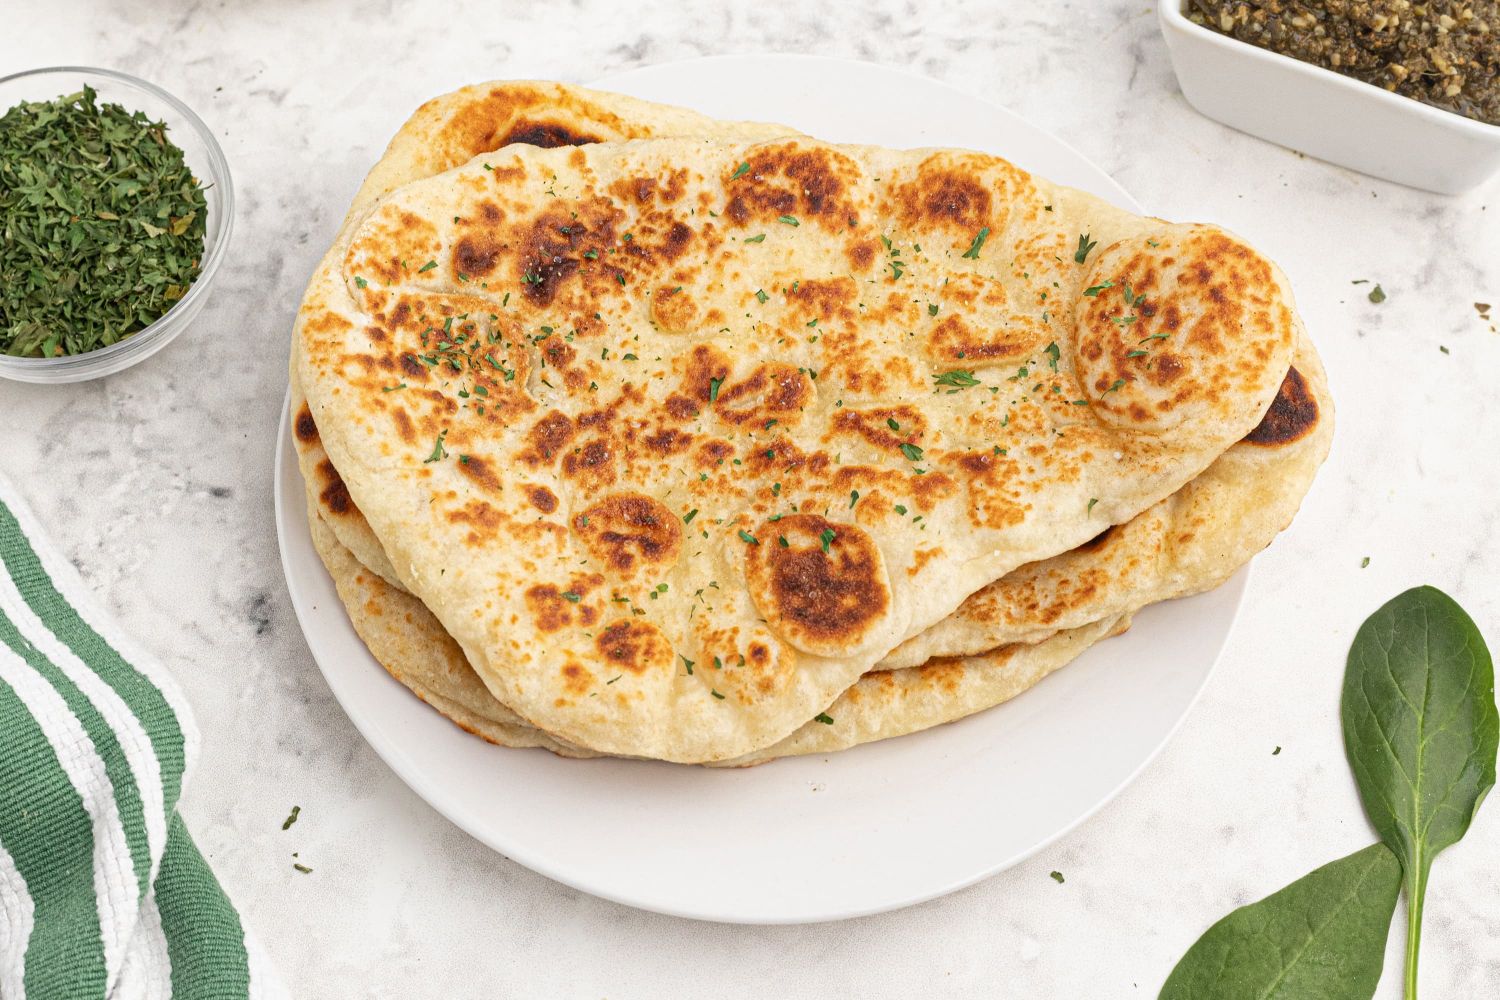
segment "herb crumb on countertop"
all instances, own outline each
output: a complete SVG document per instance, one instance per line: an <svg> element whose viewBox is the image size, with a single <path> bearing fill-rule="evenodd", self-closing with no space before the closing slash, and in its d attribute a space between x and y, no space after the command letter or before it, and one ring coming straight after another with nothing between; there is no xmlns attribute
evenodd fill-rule
<svg viewBox="0 0 1500 1000"><path fill-rule="evenodd" d="M1188 0L1186 14L1195 23L1240 41L1331 70L1440 109L1494 125L1500 125L1500 0L1211 0Z"/></svg>

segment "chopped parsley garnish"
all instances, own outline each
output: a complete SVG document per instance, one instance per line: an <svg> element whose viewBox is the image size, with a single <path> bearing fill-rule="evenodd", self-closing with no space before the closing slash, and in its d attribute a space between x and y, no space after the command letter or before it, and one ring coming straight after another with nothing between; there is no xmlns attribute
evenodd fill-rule
<svg viewBox="0 0 1500 1000"><path fill-rule="evenodd" d="M923 449L912 443L904 443L899 447L903 454L909 461L916 462L921 460L923 456Z"/></svg>
<svg viewBox="0 0 1500 1000"><path fill-rule="evenodd" d="M760 544L755 536L744 530L741 529L737 532L740 539L748 544L756 545Z"/></svg>
<svg viewBox="0 0 1500 1000"><path fill-rule="evenodd" d="M781 223L795 227L799 226L800 223L796 217L789 215L783 215L778 218Z"/></svg>
<svg viewBox="0 0 1500 1000"><path fill-rule="evenodd" d="M418 269L418 273L426 272L436 268L438 263L434 260L430 260L428 262Z"/></svg>
<svg viewBox="0 0 1500 1000"><path fill-rule="evenodd" d="M980 229L973 239L969 248L961 257L971 259L978 259L982 248L991 230L987 226Z"/></svg>
<svg viewBox="0 0 1500 1000"><path fill-rule="evenodd" d="M1084 290L1084 295L1090 297L1097 297L1101 292L1114 286L1113 282L1107 280L1099 284L1092 286Z"/></svg>
<svg viewBox="0 0 1500 1000"><path fill-rule="evenodd" d="M858 490L851 490L850 497L850 501L849 505L851 509L855 506L859 499L860 495Z"/></svg>
<svg viewBox="0 0 1500 1000"><path fill-rule="evenodd" d="M1104 390L1103 394L1107 394L1118 390L1126 384L1126 379L1120 378L1114 381L1108 388Z"/></svg>
<svg viewBox="0 0 1500 1000"><path fill-rule="evenodd" d="M49 358L81 354L116 343L157 320L181 299L199 276L208 211L203 189L166 125L115 103L101 103L94 88L86 85L79 91L47 101L22 101L0 116L0 355Z"/></svg>
<svg viewBox="0 0 1500 1000"><path fill-rule="evenodd" d="M363 289L368 288L368 281L362 277L356 276L354 280L356 287Z"/></svg>
<svg viewBox="0 0 1500 1000"><path fill-rule="evenodd" d="M1081 264L1085 263L1087 256L1098 243L1089 239L1089 234L1083 234L1079 236L1078 247L1074 255L1074 259L1076 263Z"/></svg>
<svg viewBox="0 0 1500 1000"><path fill-rule="evenodd" d="M830 546L836 537L836 532L830 528L825 530L819 535L821 548L824 553L830 552Z"/></svg>
<svg viewBox="0 0 1500 1000"><path fill-rule="evenodd" d="M749 172L750 168L750 164L747 162L741 162L737 168L731 176L730 180L735 180Z"/></svg>
<svg viewBox="0 0 1500 1000"><path fill-rule="evenodd" d="M720 390L725 378L710 378L710 390L709 394L711 402L716 401L719 395Z"/></svg>
<svg viewBox="0 0 1500 1000"><path fill-rule="evenodd" d="M444 448L444 439L448 430L445 429L438 434L435 443L434 448L428 458L424 460L424 464L436 462L448 456L448 454Z"/></svg>
<svg viewBox="0 0 1500 1000"><path fill-rule="evenodd" d="M679 656L682 660L688 675L692 675L695 661L691 660L680 654Z"/></svg>
<svg viewBox="0 0 1500 1000"><path fill-rule="evenodd" d="M1087 510L1090 514L1095 505L1099 502L1097 498L1091 498L1088 502L1087 506Z"/></svg>
<svg viewBox="0 0 1500 1000"><path fill-rule="evenodd" d="M698 510L695 508L686 513L683 517L683 522L686 524L691 523L693 519L697 516Z"/></svg>
<svg viewBox="0 0 1500 1000"><path fill-rule="evenodd" d="M768 300L769 297L763 290L759 289L755 292L755 296L758 301L763 304Z"/></svg>
<svg viewBox="0 0 1500 1000"><path fill-rule="evenodd" d="M954 387L960 389L976 386L981 384L971 371L967 370L955 369L933 376L934 380L937 385Z"/></svg>
<svg viewBox="0 0 1500 1000"><path fill-rule="evenodd" d="M565 591L561 596L570 602L577 603L581 601L581 595L576 592L570 591Z"/></svg>
<svg viewBox="0 0 1500 1000"><path fill-rule="evenodd" d="M894 509L898 514L904 516L907 512L907 508L903 505L897 504L894 505Z"/></svg>
<svg viewBox="0 0 1500 1000"><path fill-rule="evenodd" d="M749 237L742 241L745 243L759 243L764 241L767 236L763 233L753 237Z"/></svg>
<svg viewBox="0 0 1500 1000"><path fill-rule="evenodd" d="M901 425L893 418L888 418L886 422L889 428L894 431L899 431Z"/></svg>
<svg viewBox="0 0 1500 1000"><path fill-rule="evenodd" d="M401 383L396 385L384 387L382 388L382 392L389 392L401 390L407 387L406 383Z"/></svg>
<svg viewBox="0 0 1500 1000"><path fill-rule="evenodd" d="M1050 369L1054 372L1058 372L1058 365L1060 358L1060 349L1056 342L1052 342L1044 349L1044 353L1048 359Z"/></svg>
<svg viewBox="0 0 1500 1000"><path fill-rule="evenodd" d="M939 304L929 304L927 308L929 316L935 317L939 311Z"/></svg>
<svg viewBox="0 0 1500 1000"><path fill-rule="evenodd" d="M834 718L826 713L820 712L813 718L816 722L827 725L832 725L834 722Z"/></svg>

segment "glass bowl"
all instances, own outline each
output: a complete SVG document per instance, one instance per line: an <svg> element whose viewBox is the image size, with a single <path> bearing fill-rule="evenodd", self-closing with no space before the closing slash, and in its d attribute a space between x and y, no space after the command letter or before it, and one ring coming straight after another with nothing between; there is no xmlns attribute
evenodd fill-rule
<svg viewBox="0 0 1500 1000"><path fill-rule="evenodd" d="M163 348L186 328L203 307L225 253L233 226L234 198L229 169L222 150L204 122L180 100L152 84L122 72L99 68L65 66L36 69L0 78L0 114L22 101L50 100L80 90L85 83L97 90L101 102L117 103L167 125L169 139L184 151L186 162L200 182L207 184L204 194L207 205L205 248L199 275L183 297L151 325L114 344L83 354L49 358L23 358L0 354L0 378L36 383L61 383L81 381L112 374L140 362Z"/></svg>

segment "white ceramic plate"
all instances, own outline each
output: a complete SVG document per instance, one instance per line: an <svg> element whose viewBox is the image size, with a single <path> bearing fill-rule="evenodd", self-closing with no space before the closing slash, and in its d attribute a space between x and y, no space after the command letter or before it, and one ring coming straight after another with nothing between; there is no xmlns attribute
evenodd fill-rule
<svg viewBox="0 0 1500 1000"><path fill-rule="evenodd" d="M335 696L374 749L424 800L482 842L544 875L602 897L670 914L733 922L784 923L838 919L900 907L953 891L1016 863L1071 829L1118 793L1158 752L1194 703L1226 638L1244 590L1245 572L1210 594L1145 610L1127 636L1109 640L1020 698L987 713L928 732L831 755L783 760L747 770L715 770L620 760L569 761L544 752L500 749L466 734L416 699L380 668L358 639L309 540L301 479L284 417L276 462L276 515L287 584L307 641ZM818 58L749 56L698 60L640 70L598 82L603 87L654 100L686 104L717 117L774 120L829 139L899 146L954 145L1000 153L1022 166L1138 210L1126 192L1066 145L1000 108L934 82L873 66Z"/></svg>

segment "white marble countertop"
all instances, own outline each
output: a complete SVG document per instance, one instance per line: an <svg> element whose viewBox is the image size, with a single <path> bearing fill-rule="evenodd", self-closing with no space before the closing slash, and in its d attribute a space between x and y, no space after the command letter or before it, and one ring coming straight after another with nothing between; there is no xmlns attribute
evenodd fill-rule
<svg viewBox="0 0 1500 1000"><path fill-rule="evenodd" d="M1453 200L1377 182L1236 133L1198 116L1179 95L1148 3L933 4L881 0L842 13L810 3L574 0L554 3L139 0L16 2L0 35L0 73L61 62L112 66L148 77L188 101L221 136L241 199L236 234L217 291L193 329L145 365L107 379L61 389L0 383L0 465L128 630L159 651L185 687L205 735L202 759L183 806L201 846L298 996L759 997L1151 997L1186 946L1222 914L1372 840L1343 757L1336 712L1345 654L1357 624L1389 596L1424 581L1453 593L1500 646L1500 335L1473 303L1500 302L1500 187ZM301 639L282 578L272 518L271 469L290 323L304 283L363 174L401 120L423 99L469 82L505 76L583 81L633 66L712 53L766 50L843 55L915 70L1013 108L1094 158L1158 215L1217 221L1243 234L1284 265L1330 372L1339 415L1335 449L1294 526L1258 561L1242 615L1208 692L1164 754L1115 802L1041 855L975 887L901 912L819 927L739 928L653 916L575 893L488 851L427 807L367 748L332 697ZM1421 981L1428 998L1500 994L1500 803L1489 803L1466 840L1437 861L1427 908ZM1399 997L1399 925L1379 997ZM1381 282L1389 300L1373 305L1355 278ZM291 831L280 830L292 803L303 808ZM294 850L315 872L292 871Z"/></svg>

